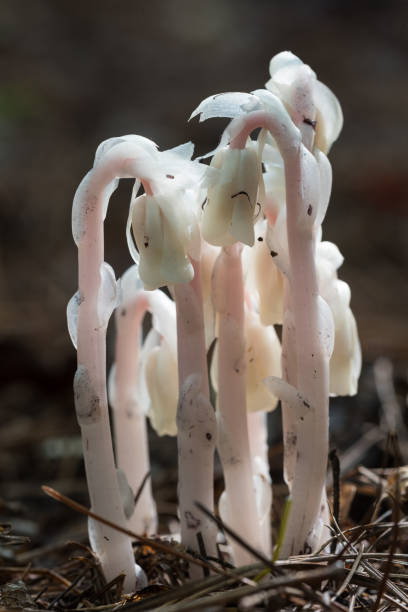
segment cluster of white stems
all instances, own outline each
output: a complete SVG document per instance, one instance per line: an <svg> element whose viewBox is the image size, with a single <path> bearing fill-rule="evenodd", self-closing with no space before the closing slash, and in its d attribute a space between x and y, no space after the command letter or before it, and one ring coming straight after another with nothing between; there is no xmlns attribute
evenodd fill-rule
<svg viewBox="0 0 408 612"><path fill-rule="evenodd" d="M249 93L221 93L204 100L194 112L201 120L221 116L231 118L209 165L192 159L193 147L190 143L162 153L151 140L133 135L107 140L98 147L93 168L80 183L73 204L73 233L79 255L79 289L68 305L69 330L79 358L74 383L76 413L82 433L85 463L92 511L139 534L156 532L157 517L149 478L149 458L146 416L159 435L178 435L178 488L181 541L190 550L199 551L203 544L208 555L216 556L217 529L196 506L196 501L214 511L213 466L215 449L220 455L226 487L217 505L223 521L251 545L268 556L272 554L271 525L272 492L269 472L266 415L281 400L284 437L284 473L291 501L280 557L314 550L326 540L329 520L325 489L328 448L328 395L355 394L361 363L360 348L347 285L336 277L343 258L335 244L322 241L321 227L331 192L331 167L326 154L342 128L342 113L336 97L297 56L284 51L270 61L271 78L265 88ZM120 178L135 179L127 226L127 240L134 263L118 282L104 258L104 222L109 200ZM130 538L94 520L89 525L90 540L108 581L121 572L126 573L125 588L132 592L142 581L135 564ZM106 364L106 332L109 319L116 308L116 356L107 387ZM232 560L237 565L253 561L247 550L230 540ZM144 337L142 325L146 311L152 314L151 330ZM108 410L108 394L113 413L114 454ZM207 356L211 348L211 372L207 368ZM282 326L281 342L274 326ZM250 134L260 128L256 141Z"/></svg>

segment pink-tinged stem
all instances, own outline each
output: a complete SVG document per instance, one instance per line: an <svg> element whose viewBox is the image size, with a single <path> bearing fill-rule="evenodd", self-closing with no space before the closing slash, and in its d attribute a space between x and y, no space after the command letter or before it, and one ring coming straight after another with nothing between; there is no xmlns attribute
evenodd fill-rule
<svg viewBox="0 0 408 612"><path fill-rule="evenodd" d="M288 279L284 277L284 319L282 331L282 378L297 389L297 365L296 342L296 334L294 324L294 317L292 313L290 295L290 288ZM297 433L297 416L292 406L286 402L282 402L282 421L284 445L284 479L291 492L296 463Z"/></svg>
<svg viewBox="0 0 408 612"><path fill-rule="evenodd" d="M215 265L213 281L213 298L218 317L218 395L217 399L218 431L218 448L223 468L225 483L225 514L224 519L229 526L243 537L255 548L262 549L262 532L258 518L250 452L246 404L246 364L244 326L244 294L241 257L242 244L237 243L230 247L223 247ZM240 566L253 561L253 557L243 548L235 542L231 541L234 563Z"/></svg>
<svg viewBox="0 0 408 612"><path fill-rule="evenodd" d="M138 176L138 164L145 152L127 142L114 147L104 155L80 185L75 197L73 216L78 253L79 270L78 275L80 302L78 312L78 342L77 351L78 367L74 381L75 401L78 421L81 427L86 475L92 511L122 526L125 522L113 452L108 410L106 382L106 322L101 322L98 311L98 294L101 284L101 268L104 258L103 210L105 189L116 178ZM105 577L109 581L122 572L126 573L125 590L130 591L134 590L136 583L135 563L130 539L117 531L94 521L90 533L92 545L101 563Z"/></svg>
<svg viewBox="0 0 408 612"><path fill-rule="evenodd" d="M177 338L179 385L179 402L177 414L178 440L178 461L179 479L178 492L182 543L193 550L199 551L198 533L201 533L206 551L208 555L216 555L216 529L213 523L197 509L195 502L199 501L212 512L214 507L213 490L213 466L216 437L216 424L214 411L209 400L208 372L207 367L201 282L200 262L193 259L194 277L191 282L177 284L174 288L177 318Z"/></svg>
<svg viewBox="0 0 408 612"><path fill-rule="evenodd" d="M268 505L261 497L258 502L258 506L262 505L261 512L263 515L261 519L262 539L261 550L267 556L271 556L272 552L271 514L272 506L272 487L270 475L268 448L268 436L267 413L260 411L247 413L249 441L254 478L259 479L259 483L263 489L268 489L268 493L264 492L271 497Z"/></svg>
<svg viewBox="0 0 408 612"><path fill-rule="evenodd" d="M138 491L144 479L150 470L146 418L143 407L139 402L137 384L137 376L139 365L140 334L144 316L149 307L149 301L144 293L139 293L134 299L123 304L117 309L116 318L115 377L115 389L113 405L113 412L117 466L125 473L128 482L134 494ZM127 526L136 533L154 533L157 526L157 515L152 493L150 477L145 483L132 515L128 520Z"/></svg>
<svg viewBox="0 0 408 612"><path fill-rule="evenodd" d="M318 542L319 520L324 492L328 450L328 415L329 377L328 358L323 348L318 315L318 289L315 259L315 232L302 229L300 222L305 219L308 207L303 198L306 177L302 176L302 156L304 152L301 135L277 99L274 112L258 111L239 117L230 124L229 131L232 136L230 146L243 146L249 134L258 126L268 129L276 141L284 161L285 173L287 217L287 227L290 261L290 287L295 326L297 385L298 390L310 403L311 408L304 417L302 424L297 427L296 458L291 495L292 503L281 553L282 558L313 549Z"/></svg>
<svg viewBox="0 0 408 612"><path fill-rule="evenodd" d="M297 386L302 395L310 402L311 409L305 416L302 425L298 427L296 463L292 491L292 505L284 541L281 551L282 556L310 551L318 545L317 524L320 513L325 484L328 450L329 360L324 350L319 326L318 307L319 293L315 260L315 239L314 232L310 233L299 230L298 220L302 218L307 207L302 196L301 150L285 161L287 227L291 272L291 289L295 328L297 360Z"/></svg>

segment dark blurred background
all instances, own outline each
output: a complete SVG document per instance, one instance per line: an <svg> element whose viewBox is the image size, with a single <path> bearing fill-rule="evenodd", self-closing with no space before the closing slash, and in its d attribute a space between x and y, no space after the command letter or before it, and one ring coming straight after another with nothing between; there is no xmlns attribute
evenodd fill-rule
<svg viewBox="0 0 408 612"><path fill-rule="evenodd" d="M203 98L222 91L249 91L265 85L270 57L282 50L290 50L302 58L337 95L344 111L345 127L330 156L334 173L333 195L324 227L324 237L336 242L346 258L339 275L352 286L352 306L358 323L365 361L369 365L378 356L389 356L400 372L406 372L408 356L407 296L407 247L408 1L389 0L204 0L120 0L116 1L2 0L0 6L0 219L1 246L0 271L0 400L2 416L0 439L1 497L15 500L47 478L69 479L76 471L68 461L53 472L52 453L78 453L74 443L70 451L45 447L45 440L75 440L78 432L74 417L71 387L76 358L66 330L65 311L67 301L76 290L76 249L71 236L71 204L76 187L91 165L97 144L108 137L131 133L146 135L165 149L193 139L201 153L215 146L226 121L186 122L189 115ZM123 237L131 184L125 180L113 198L106 223L106 259L119 275L132 263Z"/></svg>

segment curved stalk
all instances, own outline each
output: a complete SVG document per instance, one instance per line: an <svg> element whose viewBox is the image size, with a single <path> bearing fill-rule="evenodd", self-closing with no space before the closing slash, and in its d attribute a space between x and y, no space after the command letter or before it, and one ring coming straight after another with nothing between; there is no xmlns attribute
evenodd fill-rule
<svg viewBox="0 0 408 612"><path fill-rule="evenodd" d="M328 451L328 433L329 359L324 349L319 322L319 296L315 260L315 230L308 223L308 217L312 212L304 198L308 178L305 173L305 167L302 163L306 150L303 146L301 133L296 127L278 99L276 99L274 112L256 111L233 120L228 129L231 139L231 147L243 147L250 133L257 127L267 128L276 141L284 162L287 212L287 228L290 263L290 287L295 326L296 350L297 388L310 403L312 408L297 427L296 458L291 495L292 499L285 537L280 554L284 557L313 549L317 544L320 525L319 517L322 512Z"/></svg>
<svg viewBox="0 0 408 612"><path fill-rule="evenodd" d="M125 520L114 459L109 421L106 382L106 329L110 313L101 312L102 270L104 262L104 209L106 192L116 178L138 176L140 160L145 158L145 152L140 148L126 142L115 146L102 156L80 185L74 198L73 221L74 236L78 247L78 276L79 292L77 360L79 365L74 379L75 401L78 421L81 428L86 473L91 506L94 512L124 527ZM100 523L94 522L90 527L91 544L101 563L105 577L109 582L122 572L126 573L125 586L126 591L134 591L136 583L136 573L131 541L128 537Z"/></svg>

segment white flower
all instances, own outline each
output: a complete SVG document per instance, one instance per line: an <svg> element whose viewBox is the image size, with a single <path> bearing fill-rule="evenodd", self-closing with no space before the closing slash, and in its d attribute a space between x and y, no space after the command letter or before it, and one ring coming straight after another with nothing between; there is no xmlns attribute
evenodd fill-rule
<svg viewBox="0 0 408 612"><path fill-rule="evenodd" d="M274 327L270 325L266 326L261 323L259 315L252 311L247 311L245 321L246 355L246 382L247 412L264 411L271 411L277 406L277 400L263 384L263 380L269 376L281 376L281 346Z"/></svg>
<svg viewBox="0 0 408 612"><path fill-rule="evenodd" d="M243 251L243 261L246 286L250 292L257 292L259 300L258 304L260 319L263 325L270 325L281 324L283 319L283 278L282 273L275 263L275 251L271 251L266 241L267 223L266 219L259 222L255 225L255 229L256 237L254 246Z"/></svg>
<svg viewBox="0 0 408 612"><path fill-rule="evenodd" d="M215 328L216 314L212 296L212 276L215 262L220 252L220 248L203 241L201 252L201 282L203 309L205 328L205 335L206 349L208 350L215 336Z"/></svg>
<svg viewBox="0 0 408 612"><path fill-rule="evenodd" d="M281 376L281 346L273 325L263 326L258 315L254 310L245 310L245 358L246 380L246 404L247 412L270 411L277 406L277 399L263 384L264 379L270 376ZM211 368L211 378L214 389L218 392L218 349L216 345Z"/></svg>
<svg viewBox="0 0 408 612"><path fill-rule="evenodd" d="M150 153L152 162L145 172L142 178L146 193L137 197L138 183L134 190L130 207L127 229L128 246L134 261L140 266L139 273L146 289L151 290L165 285L191 281L194 275L189 256L199 259L200 243L197 219L200 203L203 198L200 184L207 170L205 165L190 161L193 150L192 142L168 151ZM131 236L131 228L137 247L136 251Z"/></svg>
<svg viewBox="0 0 408 612"><path fill-rule="evenodd" d="M197 234L197 222L188 193L178 190L170 190L154 195L145 194L136 198L132 206L132 228L140 259L139 266L139 273L146 289L153 289L166 285L191 281L194 275L193 268L188 255L194 248L193 241Z"/></svg>
<svg viewBox="0 0 408 612"><path fill-rule="evenodd" d="M333 243L325 241L317 244L317 263L319 279L319 290L321 295L330 307L333 317L335 330L334 349L330 361L330 394L335 395L353 395L357 393L357 386L361 368L361 351L355 319L350 307L350 300L351 294L349 286L343 281L337 279L337 269L343 264L343 258L339 250Z"/></svg>
<svg viewBox="0 0 408 612"><path fill-rule="evenodd" d="M251 246L254 242L254 219L256 215L258 186L261 175L261 167L255 143L250 141L244 149L232 149L228 146L217 151L212 160L210 168L214 168L218 171L216 175L211 177L207 195L207 200L202 219L202 236L211 244L219 246L229 246L238 241Z"/></svg>
<svg viewBox="0 0 408 612"><path fill-rule="evenodd" d="M150 419L152 425L158 435L177 435L177 430L176 419L178 396L178 373L177 360L176 356L167 342L162 338L160 345L153 348L147 356L145 366L145 375L149 397L149 407L147 413Z"/></svg>
<svg viewBox="0 0 408 612"><path fill-rule="evenodd" d="M297 125L303 122L313 124L315 120L315 146L326 154L330 150L331 144L337 139L343 124L343 117L339 101L329 88L316 79L315 73L291 52L285 51L274 56L270 62L270 70L271 78L264 86L271 92L280 97ZM302 94L302 87L310 87L312 92L313 109L309 103L305 105L305 98Z"/></svg>

